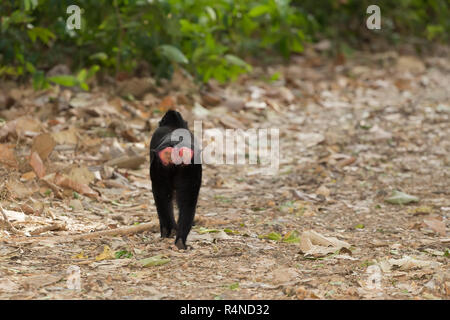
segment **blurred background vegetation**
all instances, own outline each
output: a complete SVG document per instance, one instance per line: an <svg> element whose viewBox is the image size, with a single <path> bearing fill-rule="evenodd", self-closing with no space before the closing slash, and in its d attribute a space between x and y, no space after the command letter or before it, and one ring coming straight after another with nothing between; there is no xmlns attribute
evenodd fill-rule
<svg viewBox="0 0 450 320"><path fill-rule="evenodd" d="M1 0L0 5L0 77L21 81L32 79L35 89L42 89L53 83L89 89L85 81L98 72L114 74L139 71L144 64L154 78L170 77L174 69L181 66L199 81L205 82L212 78L224 82L235 79L238 75L251 70L251 62L267 63L274 59L288 59L291 55L302 51L306 42L330 39L334 53L361 48L372 41L383 41L392 45L408 42L415 44L417 51L427 42L448 42L450 27L449 0L443 0L270 0L75 0ZM373 3L381 7L381 30L368 30L365 25L367 17L366 8ZM66 30L66 21L71 14L66 13L67 7L74 4L81 8L81 30ZM47 71L58 64L64 64L70 67L72 75L49 76Z"/></svg>

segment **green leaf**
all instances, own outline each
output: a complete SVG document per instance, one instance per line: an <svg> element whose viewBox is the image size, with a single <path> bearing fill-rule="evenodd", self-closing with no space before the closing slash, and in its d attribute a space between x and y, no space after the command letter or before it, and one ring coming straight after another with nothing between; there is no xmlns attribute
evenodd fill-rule
<svg viewBox="0 0 450 320"><path fill-rule="evenodd" d="M201 226L198 230L199 235L200 234L211 233L215 233L221 231L217 229L210 229L202 227Z"/></svg>
<svg viewBox="0 0 450 320"><path fill-rule="evenodd" d="M32 75L32 79L33 89L36 90L40 90L48 88L50 85L46 79L43 71L39 70L40 71L35 71Z"/></svg>
<svg viewBox="0 0 450 320"><path fill-rule="evenodd" d="M245 69L250 71L252 68L251 66L241 59L235 55L227 54L226 56L225 54L225 59L230 63L241 67Z"/></svg>
<svg viewBox="0 0 450 320"><path fill-rule="evenodd" d="M100 69L100 66L96 65L95 65L91 67L88 71L85 79L87 80L94 76Z"/></svg>
<svg viewBox="0 0 450 320"><path fill-rule="evenodd" d="M87 83L83 82L82 81L79 85L81 89L83 89L85 91L89 91L89 87Z"/></svg>
<svg viewBox="0 0 450 320"><path fill-rule="evenodd" d="M395 190L390 197L386 198L385 201L392 204L407 204L413 202L419 202L420 199L419 198L402 192Z"/></svg>
<svg viewBox="0 0 450 320"><path fill-rule="evenodd" d="M26 63L26 67L27 73L28 71L31 75L32 74L36 72L36 68L31 63L27 61Z"/></svg>
<svg viewBox="0 0 450 320"><path fill-rule="evenodd" d="M15 10L11 15L8 20L8 23L13 24L17 24L28 23L32 21L33 21L34 18L31 17L26 14L20 10Z"/></svg>
<svg viewBox="0 0 450 320"><path fill-rule="evenodd" d="M162 254L160 254L152 257L140 260L139 261L143 266L144 267L157 266L166 264L171 261L170 260L169 258L164 258Z"/></svg>
<svg viewBox="0 0 450 320"><path fill-rule="evenodd" d="M209 6L208 5L205 9L209 16L212 21L216 21L217 17L216 13L213 8L212 8Z"/></svg>
<svg viewBox="0 0 450 320"><path fill-rule="evenodd" d="M237 231L227 228L226 227L223 231L228 234L239 234L239 231Z"/></svg>
<svg viewBox="0 0 450 320"><path fill-rule="evenodd" d="M80 82L84 82L86 80L87 74L87 70L85 69L83 69L78 73L77 78Z"/></svg>
<svg viewBox="0 0 450 320"><path fill-rule="evenodd" d="M55 76L48 78L48 80L56 84L69 87L75 86L79 84L79 82L77 78L71 75L58 75L60 76Z"/></svg>
<svg viewBox="0 0 450 320"><path fill-rule="evenodd" d="M37 6L38 4L38 0L24 0L24 10L27 11L34 10Z"/></svg>
<svg viewBox="0 0 450 320"><path fill-rule="evenodd" d="M270 78L270 82L274 82L279 80L281 76L280 72L275 72Z"/></svg>
<svg viewBox="0 0 450 320"><path fill-rule="evenodd" d="M190 61L186 58L186 57L177 47L170 45L162 45L158 47L162 55L171 61L174 62L186 64Z"/></svg>
<svg viewBox="0 0 450 320"><path fill-rule="evenodd" d="M33 41L31 42L35 42L38 37L44 44L48 44L50 40L51 39L55 39L56 35L46 28L36 27L33 28L27 31L29 38Z"/></svg>
<svg viewBox="0 0 450 320"><path fill-rule="evenodd" d="M90 60L95 60L104 61L108 59L108 55L106 53L102 52L97 52L99 53L96 53L90 56L89 57Z"/></svg>
<svg viewBox="0 0 450 320"><path fill-rule="evenodd" d="M238 290L239 288L239 282L235 282L237 283L234 283L228 286L229 289L234 290Z"/></svg>
<svg viewBox="0 0 450 320"><path fill-rule="evenodd" d="M364 229L365 228L364 224L357 224L355 227L355 229Z"/></svg>
<svg viewBox="0 0 450 320"><path fill-rule="evenodd" d="M295 230L290 232L289 232L283 237L282 242L291 243L296 243L300 242L300 240L298 232Z"/></svg>
<svg viewBox="0 0 450 320"><path fill-rule="evenodd" d="M271 8L267 5L260 5L253 7L248 14L251 17L257 17L270 12Z"/></svg>
<svg viewBox="0 0 450 320"><path fill-rule="evenodd" d="M271 240L277 241L281 241L282 239L282 237L279 233L273 232L270 233L266 235L262 235L258 237L263 239L265 238Z"/></svg>
<svg viewBox="0 0 450 320"><path fill-rule="evenodd" d="M128 250L119 250L121 251L116 251L115 253L115 257L116 259L125 258L130 258L134 255L132 253L127 251Z"/></svg>

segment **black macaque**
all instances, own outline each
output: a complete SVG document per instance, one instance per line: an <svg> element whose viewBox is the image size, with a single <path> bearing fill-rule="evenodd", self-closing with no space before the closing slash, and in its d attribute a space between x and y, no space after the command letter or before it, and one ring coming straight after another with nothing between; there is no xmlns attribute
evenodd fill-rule
<svg viewBox="0 0 450 320"><path fill-rule="evenodd" d="M186 240L193 223L202 177L202 168L200 156L200 150L196 146L193 135L179 112L170 109L162 119L152 137L150 145L150 175L152 183L152 190L160 223L161 237L166 238L176 233L175 245L180 249L187 249ZM178 224L175 221L173 210L173 200L174 196L179 210Z"/></svg>

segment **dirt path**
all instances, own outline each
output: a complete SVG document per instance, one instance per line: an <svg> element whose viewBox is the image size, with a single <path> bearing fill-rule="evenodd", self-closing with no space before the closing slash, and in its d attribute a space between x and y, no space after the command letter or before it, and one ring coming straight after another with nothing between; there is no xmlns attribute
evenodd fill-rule
<svg viewBox="0 0 450 320"><path fill-rule="evenodd" d="M225 107L207 108L211 111L204 119L205 127L246 128L280 128L280 174L269 176L259 175L257 166L205 165L196 223L188 240L192 248L186 252L176 250L171 240L161 240L156 230L134 235L62 242L52 240L53 236L116 228L157 220L148 181L148 156L139 170L115 169L122 177L106 178L89 180L91 188L101 193L101 201L78 192L62 190L62 200L35 179L26 180L22 175L29 171L20 167L20 155L28 154L33 140L25 135L15 146L19 170L12 170L4 164L0 167L3 208L9 212L8 217L17 229L23 231L57 222L64 223L66 230L46 231L47 240L18 242L3 224L0 229L0 299L9 299L351 299L369 298L409 299L448 299L450 291L448 218L450 211L450 63L442 58L415 59L392 54L355 56L344 64L335 66L316 55L295 59L291 65L255 71L253 75L225 88L210 87L211 97L200 100L205 105L222 92L247 99L247 107L241 108L239 100L228 100L225 104L239 111ZM110 128L115 116L102 109L97 117L79 119L81 106L62 112L62 130L75 126L80 134L91 137L92 146L87 139L75 150L58 145L46 162L47 172L67 172L72 164L88 166L92 172L106 162L97 155L118 148L106 133L98 134L97 128ZM328 255L305 255L299 242L303 231L312 230L326 237L335 237L350 244L350 248L337 251ZM133 147L144 155L149 139L148 131L136 132L134 124L144 126L144 120L129 123L137 139L132 144L124 134L116 140L124 147ZM419 198L419 202L403 205L391 204L385 201L395 189ZM81 290L67 290L67 268L78 265L81 276ZM34 199L31 214L13 217L19 206L29 202L30 197ZM191 122L205 110L182 108ZM160 255L155 261L162 265L143 267L140 260ZM271 83L262 79L278 72L281 80ZM105 149L94 145L98 138ZM154 113L152 124L161 116ZM262 102L261 109L251 106Z"/></svg>

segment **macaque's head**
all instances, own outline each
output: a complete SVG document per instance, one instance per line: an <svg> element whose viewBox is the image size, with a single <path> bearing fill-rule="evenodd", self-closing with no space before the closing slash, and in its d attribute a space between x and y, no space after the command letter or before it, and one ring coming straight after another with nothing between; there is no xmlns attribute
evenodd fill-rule
<svg viewBox="0 0 450 320"><path fill-rule="evenodd" d="M194 154L193 150L189 148L185 147L178 148L176 147L166 147L158 153L159 159L160 157L161 163L165 166L167 166L171 164L178 165L183 164L187 165L191 163L191 160Z"/></svg>

